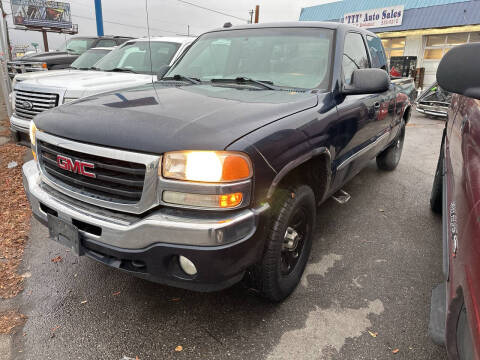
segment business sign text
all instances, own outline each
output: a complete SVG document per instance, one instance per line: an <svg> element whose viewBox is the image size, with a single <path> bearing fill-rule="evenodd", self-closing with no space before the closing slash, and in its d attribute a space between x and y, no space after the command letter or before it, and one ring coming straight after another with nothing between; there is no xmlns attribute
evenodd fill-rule
<svg viewBox="0 0 480 360"><path fill-rule="evenodd" d="M400 5L398 6L388 7L368 10L360 11L353 13L349 13L344 15L344 23L358 27L365 28L376 28L394 26L398 26L402 24L404 11L404 5Z"/></svg>

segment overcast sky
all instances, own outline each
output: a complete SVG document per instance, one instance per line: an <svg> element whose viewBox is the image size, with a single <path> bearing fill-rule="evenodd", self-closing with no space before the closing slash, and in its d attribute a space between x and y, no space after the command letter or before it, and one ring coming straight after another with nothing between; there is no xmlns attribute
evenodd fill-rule
<svg viewBox="0 0 480 360"><path fill-rule="evenodd" d="M188 25L190 25L190 33L198 35L206 31L220 26L229 20L233 24L245 23L250 16L248 12L258 4L260 8L260 22L289 21L298 20L301 8L331 2L337 0L187 0L188 2L209 8L241 18L245 21L204 10L194 6L183 3L179 0L147 0L151 35L167 36L177 34L186 34ZM125 35L135 37L147 36L145 0L102 0L104 27L104 33L110 35ZM78 25L80 35L96 35L96 27L94 5L94 0L73 0L67 1L71 3L72 22ZM20 31L14 29L11 15L8 15L8 22L12 45L25 45L37 41L43 49L43 43L41 33ZM48 33L50 50L55 49L65 41L65 35ZM11 14L10 1L2 0L6 13Z"/></svg>

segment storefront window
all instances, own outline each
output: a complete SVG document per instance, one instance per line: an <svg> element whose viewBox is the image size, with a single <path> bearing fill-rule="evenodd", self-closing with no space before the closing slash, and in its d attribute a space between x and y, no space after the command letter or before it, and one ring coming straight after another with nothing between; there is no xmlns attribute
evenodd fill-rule
<svg viewBox="0 0 480 360"><path fill-rule="evenodd" d="M459 45L462 44L467 43L468 39L468 33L460 33L456 34L448 34L447 37L447 44L453 46Z"/></svg>
<svg viewBox="0 0 480 360"><path fill-rule="evenodd" d="M445 45L446 39L446 35L430 35L432 36L427 36L427 42L426 46L429 47L437 46L441 46Z"/></svg>
<svg viewBox="0 0 480 360"><path fill-rule="evenodd" d="M403 38L390 38L382 39L382 43L385 49L386 54L388 59L392 56L403 56L404 52L405 44L406 37L401 37Z"/></svg>
<svg viewBox="0 0 480 360"><path fill-rule="evenodd" d="M476 32L474 33L470 33L470 37L469 42L480 42L480 33Z"/></svg>
<svg viewBox="0 0 480 360"><path fill-rule="evenodd" d="M424 60L440 60L452 47L469 42L473 42L480 41L480 33L452 33L454 34L440 35L431 35L426 37L426 45L424 55Z"/></svg>
<svg viewBox="0 0 480 360"><path fill-rule="evenodd" d="M424 59L429 60L438 60L442 58L443 54L443 49L426 49L425 52Z"/></svg>

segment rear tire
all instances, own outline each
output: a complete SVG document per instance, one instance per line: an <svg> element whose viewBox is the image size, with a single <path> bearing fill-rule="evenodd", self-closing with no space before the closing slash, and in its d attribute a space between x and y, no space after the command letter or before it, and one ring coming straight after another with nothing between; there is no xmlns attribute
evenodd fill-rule
<svg viewBox="0 0 480 360"><path fill-rule="evenodd" d="M260 262L256 266L253 274L255 286L262 296L274 302L282 301L294 291L300 281L310 254L313 234L315 228L316 210L315 196L311 188L306 185L298 185L288 189L281 189L277 191L275 200L272 205L273 217L271 228L267 236L264 254Z"/></svg>
<svg viewBox="0 0 480 360"><path fill-rule="evenodd" d="M442 214L442 202L443 184L444 162L444 138L442 138L442 142L441 146L434 179L432 187L431 195L430 200L430 206L432 211L438 214Z"/></svg>
<svg viewBox="0 0 480 360"><path fill-rule="evenodd" d="M380 153L376 158L377 166L380 170L391 171L397 167L400 160L403 148L404 141L405 135L405 123L402 119L402 121L400 129L400 133L392 145L391 145Z"/></svg>

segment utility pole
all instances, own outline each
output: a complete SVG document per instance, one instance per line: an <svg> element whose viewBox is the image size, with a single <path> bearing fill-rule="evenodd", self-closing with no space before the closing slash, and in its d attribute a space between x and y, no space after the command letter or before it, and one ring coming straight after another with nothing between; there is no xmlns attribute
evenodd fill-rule
<svg viewBox="0 0 480 360"><path fill-rule="evenodd" d="M3 7L3 3L0 0L0 7L3 23L5 28L5 32L8 50L7 51L8 60L12 60L11 45L9 36L8 25L6 19L7 14L5 12Z"/></svg>
<svg viewBox="0 0 480 360"><path fill-rule="evenodd" d="M190 25L187 25L187 36L190 36Z"/></svg>
<svg viewBox="0 0 480 360"><path fill-rule="evenodd" d="M96 19L97 31L97 35L100 36L104 36L103 21L102 7L101 0L94 0L95 6Z"/></svg>
<svg viewBox="0 0 480 360"><path fill-rule="evenodd" d="M258 5L256 5L255 14L255 23L258 23L259 21L260 6Z"/></svg>
<svg viewBox="0 0 480 360"><path fill-rule="evenodd" d="M44 28L42 31L43 40L44 44L44 50L45 52L49 52L49 48L48 41L47 32Z"/></svg>
<svg viewBox="0 0 480 360"><path fill-rule="evenodd" d="M249 11L250 16L250 20L249 23L252 24L253 22L253 16L255 12L256 11L252 9L252 10Z"/></svg>
<svg viewBox="0 0 480 360"><path fill-rule="evenodd" d="M7 61L7 53L4 34L4 24L3 21L0 25L0 45L4 54L3 59L0 60L0 86L1 92L3 96L3 100L6 106L8 116L11 116L12 112L11 105L9 99L9 95L11 91L11 84L10 79L8 74Z"/></svg>

